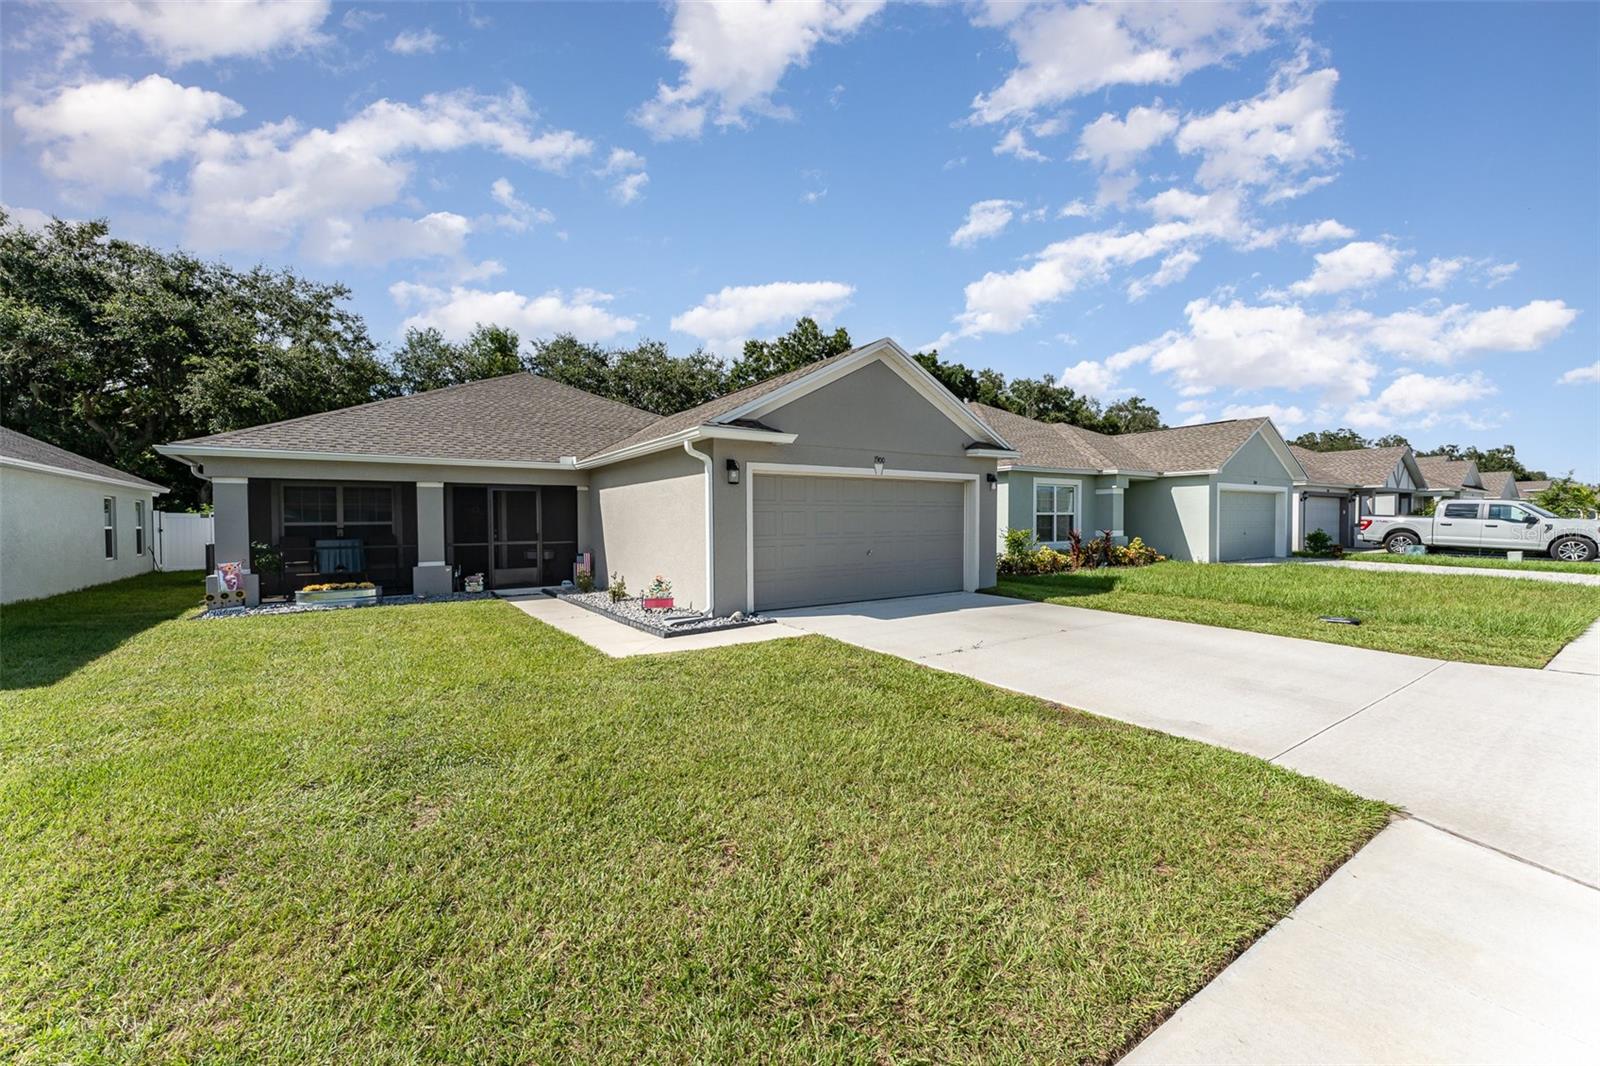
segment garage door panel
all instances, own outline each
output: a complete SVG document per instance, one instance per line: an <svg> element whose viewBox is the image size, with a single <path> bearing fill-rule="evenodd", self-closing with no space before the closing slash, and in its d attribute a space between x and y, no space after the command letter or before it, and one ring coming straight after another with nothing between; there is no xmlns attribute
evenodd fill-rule
<svg viewBox="0 0 1600 1066"><path fill-rule="evenodd" d="M1342 544L1344 539L1340 516L1341 512L1340 500L1336 497L1316 496L1305 496L1304 528L1305 534L1321 529Z"/></svg>
<svg viewBox="0 0 1600 1066"><path fill-rule="evenodd" d="M1277 509L1279 493L1222 491L1219 497L1219 559L1225 561L1271 557L1276 554Z"/></svg>
<svg viewBox="0 0 1600 1066"><path fill-rule="evenodd" d="M842 478L758 475L753 486L752 534L756 607L762 609L960 590L964 586L964 487L960 482L867 478Z"/></svg>

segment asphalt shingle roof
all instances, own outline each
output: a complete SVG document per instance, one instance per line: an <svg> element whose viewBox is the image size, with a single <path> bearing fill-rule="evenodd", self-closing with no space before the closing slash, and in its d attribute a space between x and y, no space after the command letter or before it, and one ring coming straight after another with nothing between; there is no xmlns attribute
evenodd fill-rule
<svg viewBox="0 0 1600 1066"><path fill-rule="evenodd" d="M163 492L167 491L166 487L79 455L8 428L0 427L0 456L88 475L109 478Z"/></svg>
<svg viewBox="0 0 1600 1066"><path fill-rule="evenodd" d="M522 372L175 443L179 451L185 445L484 461L558 462L564 456L585 456L660 420L659 416L536 375Z"/></svg>
<svg viewBox="0 0 1600 1066"><path fill-rule="evenodd" d="M1316 484L1364 487L1381 487L1409 449L1404 446L1358 449L1329 452L1318 452L1292 445L1290 449L1306 471L1310 481Z"/></svg>
<svg viewBox="0 0 1600 1066"><path fill-rule="evenodd" d="M1263 418L1241 419L1121 435L1108 435L1061 423L1043 423L999 408L973 403L968 406L986 420L1021 453L1020 465L1053 468L1105 470L1144 470L1162 472L1218 469L1240 446L1268 420Z"/></svg>
<svg viewBox="0 0 1600 1066"><path fill-rule="evenodd" d="M1550 488L1551 480L1516 481L1517 488L1524 498L1529 498Z"/></svg>
<svg viewBox="0 0 1600 1066"><path fill-rule="evenodd" d="M1514 473L1510 471L1496 471L1486 472L1480 471L1480 479L1485 489L1493 495L1497 496L1505 491L1509 487L1514 484Z"/></svg>
<svg viewBox="0 0 1600 1066"><path fill-rule="evenodd" d="M1464 487L1466 478L1473 464L1463 460L1450 460L1442 456L1418 456L1416 460L1429 488L1439 489Z"/></svg>

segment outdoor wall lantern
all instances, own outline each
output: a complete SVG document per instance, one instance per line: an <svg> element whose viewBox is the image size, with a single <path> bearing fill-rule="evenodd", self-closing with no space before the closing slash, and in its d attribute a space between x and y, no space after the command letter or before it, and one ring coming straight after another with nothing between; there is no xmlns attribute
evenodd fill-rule
<svg viewBox="0 0 1600 1066"><path fill-rule="evenodd" d="M998 476L994 473L991 472L986 474L986 481L990 486L992 491L997 491L998 485Z"/></svg>
<svg viewBox="0 0 1600 1066"><path fill-rule="evenodd" d="M876 475L882 475L884 469L885 461L884 457L880 456L875 456L873 462L874 471Z"/></svg>
<svg viewBox="0 0 1600 1066"><path fill-rule="evenodd" d="M740 471L738 463L736 459L728 458L725 463L727 482L731 485L736 485L740 483Z"/></svg>

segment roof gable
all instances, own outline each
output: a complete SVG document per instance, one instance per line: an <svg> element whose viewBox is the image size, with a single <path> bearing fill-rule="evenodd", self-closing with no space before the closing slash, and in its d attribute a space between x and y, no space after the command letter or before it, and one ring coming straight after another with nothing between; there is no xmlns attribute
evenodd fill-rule
<svg viewBox="0 0 1600 1066"><path fill-rule="evenodd" d="M1306 472L1308 482L1315 484L1361 488L1379 488L1389 486L1397 481L1395 476L1398 468L1406 467L1415 483L1422 477L1409 447L1403 445L1391 447L1355 449L1329 452L1320 452L1290 445L1290 450Z"/></svg>

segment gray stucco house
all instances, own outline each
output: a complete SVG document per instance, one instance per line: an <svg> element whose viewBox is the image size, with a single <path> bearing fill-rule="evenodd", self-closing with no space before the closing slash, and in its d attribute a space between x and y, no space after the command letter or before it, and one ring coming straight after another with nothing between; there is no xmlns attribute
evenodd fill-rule
<svg viewBox="0 0 1600 1066"><path fill-rule="evenodd" d="M970 408L1011 442L1019 456L1000 460L998 545L1007 528L1030 528L1041 543L1063 546L1074 528L1087 540L1104 529L1121 542L1136 536L1171 558L1195 561L1222 561L1287 555L1290 541L1290 495L1307 476L1274 426L1265 418L1235 420L1116 436L1111 436L1059 423L1043 423L996 408L971 403Z"/></svg>
<svg viewBox="0 0 1600 1066"><path fill-rule="evenodd" d="M149 572L154 566L153 522L155 498L167 492L167 488L7 428L0 428L0 604L45 597Z"/></svg>
<svg viewBox="0 0 1600 1066"><path fill-rule="evenodd" d="M1303 549L1306 532L1320 529L1332 536L1337 544L1347 547L1355 546L1358 521L1366 515L1403 515L1412 513L1428 486L1417 460L1409 446L1401 446L1321 452L1290 446L1308 477L1295 491L1292 515L1294 549Z"/></svg>
<svg viewBox="0 0 1600 1066"><path fill-rule="evenodd" d="M284 582L304 584L342 565L388 587L435 595L452 590L454 574L484 573L490 588L539 586L572 578L575 558L589 552L600 584L615 571L637 592L658 573L671 581L678 601L717 613L978 588L993 583L997 464L1019 454L979 413L967 408L892 341L880 340L672 416L657 416L525 372L160 447L212 484L218 561L249 560L251 541L276 545L291 576L249 574L249 600Z"/></svg>

